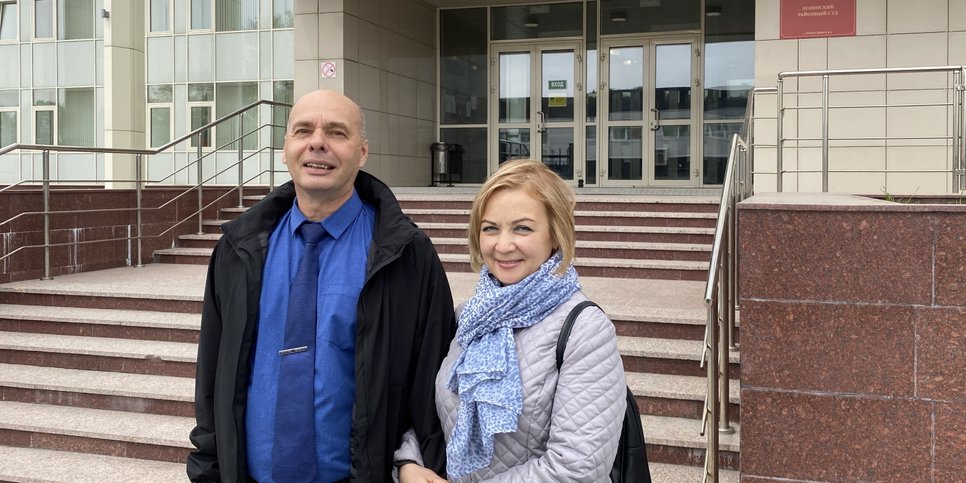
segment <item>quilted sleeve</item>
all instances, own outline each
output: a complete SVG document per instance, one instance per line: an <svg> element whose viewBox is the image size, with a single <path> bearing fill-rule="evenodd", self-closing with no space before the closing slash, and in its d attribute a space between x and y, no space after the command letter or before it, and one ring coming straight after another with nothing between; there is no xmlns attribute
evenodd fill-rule
<svg viewBox="0 0 966 483"><path fill-rule="evenodd" d="M546 454L513 467L487 480L495 482L528 482L541 481L570 482L609 481L609 473L616 455L626 404L626 383L621 359L616 346L616 334L613 324L603 312L596 308L588 308L583 311L576 321L568 342L555 393L551 415L550 432Z"/></svg>

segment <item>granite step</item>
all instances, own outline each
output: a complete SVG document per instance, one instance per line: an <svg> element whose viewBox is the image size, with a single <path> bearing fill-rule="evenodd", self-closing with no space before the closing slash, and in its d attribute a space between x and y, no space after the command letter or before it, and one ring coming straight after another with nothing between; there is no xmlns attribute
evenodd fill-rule
<svg viewBox="0 0 966 483"><path fill-rule="evenodd" d="M708 227L713 227L716 217L716 213L698 213L667 211L663 212L639 211L588 211L579 209L574 213L576 224L587 225L649 226ZM418 224L429 223L469 223L470 209L454 209L446 208L424 209L407 209L403 212Z"/></svg>
<svg viewBox="0 0 966 483"><path fill-rule="evenodd" d="M670 197L654 196L587 195L578 193L576 199L578 210L616 211L644 211L716 213L721 196L674 196ZM413 209L457 209L470 210L475 194L474 192L465 194L430 194L394 193L404 210Z"/></svg>
<svg viewBox="0 0 966 483"><path fill-rule="evenodd" d="M0 363L17 364L63 368L183 377L194 377L197 347L194 343L150 341L125 339L11 332L0 332Z"/></svg>
<svg viewBox="0 0 966 483"><path fill-rule="evenodd" d="M629 387L637 400L641 414L696 419L703 418L704 402L707 386L706 377L671 375L635 372L626 372L625 376ZM738 379L732 379L729 388L730 398L730 420L740 422L740 383Z"/></svg>
<svg viewBox="0 0 966 483"><path fill-rule="evenodd" d="M214 247L194 248L177 247L173 248L154 250L154 256L155 260L160 263L185 264L196 264L207 265Z"/></svg>
<svg viewBox="0 0 966 483"><path fill-rule="evenodd" d="M177 377L45 367L20 364L0 364L0 392L2 400L29 403L67 406L186 417L194 417L194 378Z"/></svg>
<svg viewBox="0 0 966 483"><path fill-rule="evenodd" d="M214 248L218 241L222 235L220 231L217 233L211 233L193 234L181 235L178 237L177 246L181 248Z"/></svg>
<svg viewBox="0 0 966 483"><path fill-rule="evenodd" d="M659 260L592 258L578 258L573 262L581 276L620 278L634 278L701 281L706 279L709 263L704 261ZM471 271L468 254L443 253L439 255L447 272L454 271L467 272Z"/></svg>
<svg viewBox="0 0 966 483"><path fill-rule="evenodd" d="M590 241L578 240L576 244L576 258L607 258L630 259L676 260L704 261L709 263L711 254L711 245L674 243L621 242L611 241ZM433 238L432 241L438 253L468 254L468 243L466 238Z"/></svg>
<svg viewBox="0 0 966 483"><path fill-rule="evenodd" d="M691 466L673 465L669 464L649 462L650 474L653 483L702 483L704 480L704 468ZM739 483L739 472L731 470L719 470L719 483Z"/></svg>
<svg viewBox="0 0 966 483"><path fill-rule="evenodd" d="M111 456L179 463L184 463L191 447L188 436L195 423L194 418L40 404L0 401L0 446L54 450L68 450L78 454ZM114 479L110 473L104 479Z"/></svg>
<svg viewBox="0 0 966 483"><path fill-rule="evenodd" d="M702 377L706 375L706 368L700 367L700 359L703 347L703 341L617 336L617 345L624 364L625 371L645 373ZM738 352L733 351L729 353L729 375L734 378L740 378L740 356Z"/></svg>
<svg viewBox="0 0 966 483"><path fill-rule="evenodd" d="M576 226L577 241L609 241L632 242L709 244L713 242L714 229L699 227L677 227L631 226L582 225ZM418 223L418 226L432 238L467 238L467 223Z"/></svg>
<svg viewBox="0 0 966 483"><path fill-rule="evenodd" d="M127 293L120 287L116 290L105 289L95 290L87 290L82 286L66 289L59 285L46 284L38 279L0 285L0 304L54 307L67 307L124 310L174 312L178 313L201 314L203 292L199 290L196 296L173 295L162 293L153 294L137 293Z"/></svg>
<svg viewBox="0 0 966 483"><path fill-rule="evenodd" d="M0 304L0 331L39 333L84 336L180 342L197 342L201 315L171 312L63 307L54 307L26 305Z"/></svg>
<svg viewBox="0 0 966 483"><path fill-rule="evenodd" d="M696 419L646 415L641 415L647 449L649 463L659 463L697 467L703 467L707 445L706 436L701 435L701 419ZM720 468L737 471L740 466L740 423L732 423L735 433L719 435L719 462Z"/></svg>
<svg viewBox="0 0 966 483"><path fill-rule="evenodd" d="M0 481L58 483L101 483L105 481L124 481L144 483L169 483L187 480L185 464L180 463L166 462L113 456L109 456L33 448L0 446Z"/></svg>

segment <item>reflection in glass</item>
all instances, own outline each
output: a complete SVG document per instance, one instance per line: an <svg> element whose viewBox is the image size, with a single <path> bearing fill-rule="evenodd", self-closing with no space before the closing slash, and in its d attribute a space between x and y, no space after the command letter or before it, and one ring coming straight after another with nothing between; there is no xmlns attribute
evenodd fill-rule
<svg viewBox="0 0 966 483"><path fill-rule="evenodd" d="M158 147L170 142L170 109L166 107L164 108L150 108L150 135L151 147Z"/></svg>
<svg viewBox="0 0 966 483"><path fill-rule="evenodd" d="M211 122L211 106L192 106L190 110L191 124L191 132ZM191 136L190 147L198 147L198 141L200 137L200 147L210 147L210 128L195 136Z"/></svg>
<svg viewBox="0 0 966 483"><path fill-rule="evenodd" d="M504 53L500 54L499 71L499 122L529 122L530 116L530 53Z"/></svg>
<svg viewBox="0 0 966 483"><path fill-rule="evenodd" d="M283 147L287 120L290 109L283 106L272 106L273 140L273 146L279 148ZM294 85L293 81L275 81L273 84L273 101L282 102L292 104L294 99Z"/></svg>
<svg viewBox="0 0 966 483"><path fill-rule="evenodd" d="M293 7L293 0L274 0L273 13L273 28L292 28L294 24Z"/></svg>
<svg viewBox="0 0 966 483"><path fill-rule="evenodd" d="M188 85L188 102L209 102L214 100L214 84L210 83L192 83Z"/></svg>
<svg viewBox="0 0 966 483"><path fill-rule="evenodd" d="M94 9L93 0L74 0L70 1L62 0L58 0L57 11L61 13L57 16L58 22L58 38L62 40L90 39L94 38Z"/></svg>
<svg viewBox="0 0 966 483"><path fill-rule="evenodd" d="M486 146L487 138L487 132L485 127L481 128L445 128L440 130L441 142L459 144L462 148L462 165L460 169L463 183L483 183L487 176L487 150Z"/></svg>
<svg viewBox="0 0 966 483"><path fill-rule="evenodd" d="M743 123L705 123L704 127L703 172L703 184L722 184L726 168L733 135L740 132Z"/></svg>
<svg viewBox="0 0 966 483"><path fill-rule="evenodd" d="M72 88L70 89L59 89L58 94L58 112L57 119L58 123L57 134L59 144L73 146L95 146L95 126L96 112L95 93L93 88Z"/></svg>
<svg viewBox="0 0 966 483"><path fill-rule="evenodd" d="M250 30L257 29L258 19L258 9L259 5L257 0L216 0L216 31L227 31Z"/></svg>
<svg viewBox="0 0 966 483"><path fill-rule="evenodd" d="M583 36L583 6L582 2L499 7L492 7L492 40L506 40L561 37L578 37Z"/></svg>
<svg viewBox="0 0 966 483"><path fill-rule="evenodd" d="M588 50L586 66L587 84L586 114L587 122L596 122L597 114L598 81L597 79L598 71L597 50Z"/></svg>
<svg viewBox="0 0 966 483"><path fill-rule="evenodd" d="M147 87L147 103L157 103L172 102L173 97L171 84L166 84L164 85L152 85Z"/></svg>
<svg viewBox="0 0 966 483"><path fill-rule="evenodd" d="M17 135L17 115L16 111L0 111L0 146L5 146L16 143Z"/></svg>
<svg viewBox="0 0 966 483"><path fill-rule="evenodd" d="M726 42L707 44L705 48L705 74L704 105L705 119L740 119L744 117L748 96L754 84L754 41L742 41L740 42Z"/></svg>
<svg viewBox="0 0 966 483"><path fill-rule="evenodd" d="M655 132L654 147L654 174L655 180L690 180L690 126L684 125L673 125L671 126L661 126L659 130Z"/></svg>
<svg viewBox="0 0 966 483"><path fill-rule="evenodd" d="M609 115L609 120L641 120L643 115L644 69L644 56L642 47L622 47L618 48L611 48L609 52L609 77L608 81Z"/></svg>
<svg viewBox="0 0 966 483"><path fill-rule="evenodd" d="M169 30L169 9L168 0L150 0L150 32L163 32Z"/></svg>
<svg viewBox="0 0 966 483"><path fill-rule="evenodd" d="M541 135L541 161L565 180L572 180L574 177L574 144L573 142L574 134L572 126L563 128L547 128Z"/></svg>
<svg viewBox="0 0 966 483"><path fill-rule="evenodd" d="M691 93L691 44L656 45L655 60L656 65L655 80L655 106L658 110L660 120L675 119L690 119Z"/></svg>
<svg viewBox="0 0 966 483"><path fill-rule="evenodd" d="M690 30L696 30L701 28L701 0L675 0L671 1L651 0L609 0L601 2L601 35Z"/></svg>
<svg viewBox="0 0 966 483"><path fill-rule="evenodd" d="M211 0L191 0L191 29L211 29Z"/></svg>
<svg viewBox="0 0 966 483"><path fill-rule="evenodd" d="M499 148L498 159L500 163L513 159L530 157L530 128L501 128L499 131Z"/></svg>
<svg viewBox="0 0 966 483"><path fill-rule="evenodd" d="M586 157L585 182L588 184L597 184L597 155L596 137L597 127L595 126L586 126Z"/></svg>
<svg viewBox="0 0 966 483"><path fill-rule="evenodd" d="M440 98L439 103L441 124L485 124L487 120L487 99L488 95L487 64L488 60L486 24L486 8L440 10L440 54L439 58L440 80Z"/></svg>
<svg viewBox="0 0 966 483"><path fill-rule="evenodd" d="M36 144L49 145L54 145L54 112L50 110L35 111L35 127L34 132Z"/></svg>
<svg viewBox="0 0 966 483"><path fill-rule="evenodd" d="M574 121L574 60L575 56L572 50L565 51L550 51L542 52L542 92L541 109L544 113L547 121Z"/></svg>
<svg viewBox="0 0 966 483"><path fill-rule="evenodd" d="M624 126L622 127L610 127L608 135L608 180L642 180L642 167L643 139L641 126Z"/></svg>
<svg viewBox="0 0 966 483"><path fill-rule="evenodd" d="M52 4L53 0L36 0L34 4L34 12L35 24L34 28L35 38L53 38L53 17Z"/></svg>

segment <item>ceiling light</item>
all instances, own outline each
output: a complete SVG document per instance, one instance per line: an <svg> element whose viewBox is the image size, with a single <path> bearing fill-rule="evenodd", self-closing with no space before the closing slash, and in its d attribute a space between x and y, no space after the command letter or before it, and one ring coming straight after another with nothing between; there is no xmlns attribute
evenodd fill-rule
<svg viewBox="0 0 966 483"><path fill-rule="evenodd" d="M531 16L529 17L528 17L524 25L525 27L530 28L535 28L539 26L538 20L535 16Z"/></svg>
<svg viewBox="0 0 966 483"><path fill-rule="evenodd" d="M722 15L722 7L718 5L710 5L706 7L706 16L711 17L718 17Z"/></svg>
<svg viewBox="0 0 966 483"><path fill-rule="evenodd" d="M619 11L615 11L610 14L610 20L613 22L626 22L627 18L626 13L624 12Z"/></svg>

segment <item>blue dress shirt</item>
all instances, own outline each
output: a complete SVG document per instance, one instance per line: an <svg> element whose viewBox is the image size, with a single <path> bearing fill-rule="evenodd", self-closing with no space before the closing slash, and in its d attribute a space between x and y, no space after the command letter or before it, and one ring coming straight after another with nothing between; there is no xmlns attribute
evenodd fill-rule
<svg viewBox="0 0 966 483"><path fill-rule="evenodd" d="M350 452L349 448L352 410L355 397L354 362L357 304L365 279L368 253L372 238L375 211L354 193L336 212L320 222L327 232L320 243L320 269L318 285L315 376L315 418L319 482L340 480L349 477ZM296 274L304 243L295 230L307 219L298 208L298 199L270 235L261 291L259 318L245 420L249 473L259 482L272 483L272 450L280 358L278 351L282 349L290 288Z"/></svg>

